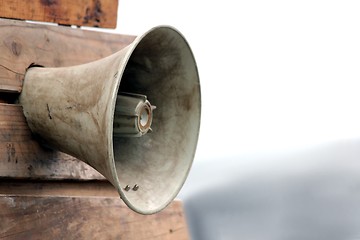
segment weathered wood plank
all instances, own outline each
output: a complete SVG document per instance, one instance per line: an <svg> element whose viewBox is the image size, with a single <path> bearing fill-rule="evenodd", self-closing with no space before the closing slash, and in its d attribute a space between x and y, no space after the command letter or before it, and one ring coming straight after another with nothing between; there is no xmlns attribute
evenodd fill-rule
<svg viewBox="0 0 360 240"><path fill-rule="evenodd" d="M38 184L24 183L10 183L6 188L5 184L0 184L0 239L125 239L130 240L147 239L172 240L189 239L181 202L173 201L169 206L159 213L146 216L135 213L126 206L117 195L114 188L110 189L103 185L99 186L95 183L62 183L51 182ZM66 184L72 184L66 191L62 190ZM96 192L100 190L102 196L97 196ZM81 194L75 194L78 190Z"/></svg>
<svg viewBox="0 0 360 240"><path fill-rule="evenodd" d="M119 196L115 188L107 181L58 181L36 180L27 181L22 180L6 179L2 179L0 182L0 198L3 196L37 196L68 197L114 197L118 198Z"/></svg>
<svg viewBox="0 0 360 240"><path fill-rule="evenodd" d="M52 179L80 179L84 180L95 179L104 179L102 175L88 165L68 155L42 147L33 137L26 123L25 117L23 115L21 106L14 104L6 104L0 103L0 177L11 178Z"/></svg>
<svg viewBox="0 0 360 240"><path fill-rule="evenodd" d="M86 26L110 28L115 28L117 19L118 0L79 0L75 1L71 0L42 0L34 1L12 0L0 0L0 17L18 19L51 22L67 25Z"/></svg>
<svg viewBox="0 0 360 240"><path fill-rule="evenodd" d="M93 61L108 56L123 48L132 42L135 37L131 36L90 31L59 26L51 26L39 24L32 24L24 22L4 19L0 19L0 92L21 92L22 82L26 68L32 63L36 63L48 67L63 67L81 64Z"/></svg>
<svg viewBox="0 0 360 240"><path fill-rule="evenodd" d="M147 239L170 240L182 240L189 239L183 214L180 202L173 202L168 208L157 214L148 216L144 216L133 212L121 203L119 198L49 197L31 197L5 196L0 199L0 239L17 239L21 240L26 239L77 239L121 239L132 240Z"/></svg>

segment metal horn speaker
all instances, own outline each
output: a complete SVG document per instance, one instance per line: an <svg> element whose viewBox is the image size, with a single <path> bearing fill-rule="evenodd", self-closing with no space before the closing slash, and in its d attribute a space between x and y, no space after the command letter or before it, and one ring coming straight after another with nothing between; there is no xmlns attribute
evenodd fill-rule
<svg viewBox="0 0 360 240"><path fill-rule="evenodd" d="M136 38L133 43L116 53L100 60L78 66L54 68L38 67L30 67L26 72L20 100L28 124L32 132L40 138L48 146L71 155L92 166L104 176L115 186L124 202L133 210L142 214L150 214L162 210L176 197L186 179L194 157L199 133L201 103L199 78L196 63L192 52L186 40L176 29L166 26L158 26Z"/></svg>

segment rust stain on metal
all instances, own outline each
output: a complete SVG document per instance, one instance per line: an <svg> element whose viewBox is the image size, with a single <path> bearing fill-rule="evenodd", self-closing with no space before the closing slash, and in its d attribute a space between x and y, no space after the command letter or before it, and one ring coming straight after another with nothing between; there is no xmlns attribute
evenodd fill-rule
<svg viewBox="0 0 360 240"><path fill-rule="evenodd" d="M187 97L184 97L182 102L182 106L188 111L191 109L193 100L190 96L185 96Z"/></svg>
<svg viewBox="0 0 360 240"><path fill-rule="evenodd" d="M17 41L13 41L11 45L11 49L13 54L17 56L19 56L21 52L22 48L22 45L21 44L16 42Z"/></svg>

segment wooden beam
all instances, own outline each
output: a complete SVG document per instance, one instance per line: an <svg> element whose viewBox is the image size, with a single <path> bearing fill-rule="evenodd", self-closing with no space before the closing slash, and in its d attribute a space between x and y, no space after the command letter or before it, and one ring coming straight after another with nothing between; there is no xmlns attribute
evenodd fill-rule
<svg viewBox="0 0 360 240"><path fill-rule="evenodd" d="M147 239L180 240L189 239L181 201L174 201L162 211L153 215L141 215L134 212L125 205L118 196L114 188L103 183L93 182L74 183L41 182L37 183L25 182L0 182L0 239L125 239L130 240Z"/></svg>
<svg viewBox="0 0 360 240"><path fill-rule="evenodd" d="M113 185L107 181L58 181L36 180L22 180L6 179L5 181L3 178L0 182L0 196L40 196L47 197L45 196L62 197L114 197L118 198L120 196Z"/></svg>
<svg viewBox="0 0 360 240"><path fill-rule="evenodd" d="M156 215L144 216L131 211L117 198L65 197L36 197L4 196L0 198L0 218L2 219L0 225L0 239L7 239L18 240L27 239L84 239L116 239L137 240L141 239L184 240L189 239L186 227L186 223L183 215L181 203L175 201L166 209Z"/></svg>
<svg viewBox="0 0 360 240"><path fill-rule="evenodd" d="M42 0L34 1L12 0L0 0L0 17L5 18L19 19L28 20L57 23L65 25L87 26L109 28L115 28L117 19L118 0L79 0L75 1L71 0Z"/></svg>

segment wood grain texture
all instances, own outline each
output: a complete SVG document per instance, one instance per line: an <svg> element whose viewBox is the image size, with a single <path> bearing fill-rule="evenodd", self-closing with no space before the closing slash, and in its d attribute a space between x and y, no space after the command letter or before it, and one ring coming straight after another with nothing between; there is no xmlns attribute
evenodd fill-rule
<svg viewBox="0 0 360 240"><path fill-rule="evenodd" d="M88 165L68 155L49 149L42 147L32 136L22 112L21 106L13 104L6 104L0 103L0 177L11 178L52 179L80 179L84 180L95 179L104 179L102 175Z"/></svg>
<svg viewBox="0 0 360 240"><path fill-rule="evenodd" d="M29 20L47 22L52 22L66 25L87 26L109 28L115 28L117 19L118 0L79 0L75 1L71 0L37 0L33 1L13 0L0 0L0 17L7 18Z"/></svg>
<svg viewBox="0 0 360 240"><path fill-rule="evenodd" d="M134 40L134 36L129 36L73 29L67 27L32 24L19 21L0 19L0 138L0 178L57 179L79 179L83 180L96 179L103 179L102 175L87 165L68 155L47 149L39 145L38 141L32 136L23 115L21 106L14 104L5 104L14 102L22 87L22 80L26 69L32 62L49 67L59 67L76 65L96 60L107 56L121 49L129 44Z"/></svg>
<svg viewBox="0 0 360 240"><path fill-rule="evenodd" d="M43 240L50 239L72 239L76 240L87 239L115 239L138 240L144 239L173 240L182 240L189 239L183 214L180 202L174 202L164 210L157 214L148 216L140 215L130 210L123 204L119 198L51 197L33 197L5 196L0 198L0 215L1 219L0 226L0 239L17 239L21 240L26 239L30 240L35 239Z"/></svg>
<svg viewBox="0 0 360 240"><path fill-rule="evenodd" d="M59 196L23 196L7 194L0 194L0 239L74 239L78 240L83 239L117 239L136 240L147 239L170 240L182 240L189 239L181 202L179 201L173 201L169 206L159 213L152 215L140 215L132 211L123 203L119 197L99 197L83 196L79 197Z"/></svg>
<svg viewBox="0 0 360 240"><path fill-rule="evenodd" d="M134 36L121 35L99 32L89 31L60 26L51 26L39 24L32 24L24 22L4 19L0 19L0 92L11 92L20 93L23 79L26 69L32 63L39 64L48 67L63 67L76 65L94 61L112 54L128 45L134 40Z"/></svg>
<svg viewBox="0 0 360 240"><path fill-rule="evenodd" d="M61 181L43 180L27 180L5 179L0 180L0 197L9 195L14 196L49 196L58 197L62 196L71 197L115 197L119 198L119 195L115 188L107 181L73 181L65 180Z"/></svg>

